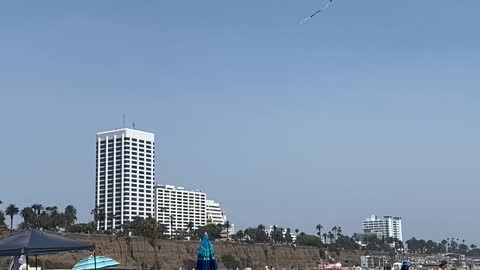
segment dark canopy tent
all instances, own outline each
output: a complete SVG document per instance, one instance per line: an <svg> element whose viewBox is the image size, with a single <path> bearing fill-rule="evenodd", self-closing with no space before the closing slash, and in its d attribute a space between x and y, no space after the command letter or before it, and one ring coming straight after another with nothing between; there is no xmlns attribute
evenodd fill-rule
<svg viewBox="0 0 480 270"><path fill-rule="evenodd" d="M54 254L61 252L74 252L84 250L93 250L95 255L95 245L62 237L58 235L34 230L28 230L16 234L0 241L0 256L18 256L25 255L27 259L27 270L28 270L28 256L35 256L35 265L37 265L37 256L42 255ZM95 264L95 270L96 268L96 262Z"/></svg>
<svg viewBox="0 0 480 270"><path fill-rule="evenodd" d="M14 235L0 241L0 256L21 256L19 255L32 256L52 254L63 252L72 252L84 250L94 250L96 245L70 239L53 234L34 230L27 230Z"/></svg>

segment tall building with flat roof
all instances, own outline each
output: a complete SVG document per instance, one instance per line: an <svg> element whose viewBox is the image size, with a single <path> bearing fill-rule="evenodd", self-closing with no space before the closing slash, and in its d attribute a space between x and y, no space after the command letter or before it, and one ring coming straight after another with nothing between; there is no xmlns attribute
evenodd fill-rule
<svg viewBox="0 0 480 270"><path fill-rule="evenodd" d="M402 219L399 217L385 216L381 219L374 215L372 215L371 218L366 219L363 223L363 229L365 233L381 233L385 237L390 237L398 240L403 241L402 228Z"/></svg>
<svg viewBox="0 0 480 270"><path fill-rule="evenodd" d="M189 223L193 225L191 229L195 230L196 229L207 224L206 207L206 194L199 191L189 191L182 187L176 187L172 185L155 185L155 217L156 221L164 225L167 229L167 235L176 235L177 232L185 231L189 231Z"/></svg>
<svg viewBox="0 0 480 270"><path fill-rule="evenodd" d="M115 130L97 133L96 136L96 191L95 204L98 214L97 229L101 230L118 229L127 222L132 220L137 216L145 218L154 216L154 173L155 153L154 134L137 130L125 128Z"/></svg>

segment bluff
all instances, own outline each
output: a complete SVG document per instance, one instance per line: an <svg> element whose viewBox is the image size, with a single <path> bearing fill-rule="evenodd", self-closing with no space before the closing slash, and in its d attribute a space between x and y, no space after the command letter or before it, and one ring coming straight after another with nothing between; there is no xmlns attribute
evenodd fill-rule
<svg viewBox="0 0 480 270"><path fill-rule="evenodd" d="M217 262L220 269L232 269L249 267L253 269L264 269L267 265L276 269L314 269L323 263L322 257L326 257L325 263L335 260L347 266L359 263L360 253L352 252L341 252L339 256L330 255L320 249L312 247L296 247L281 245L246 244L227 242L212 242L217 254ZM77 240L95 243L97 255L108 256L118 261L123 266L129 266L147 269L153 269L155 258L152 241L139 237L131 237L99 235L63 234L65 236ZM159 268L164 270L177 269L194 269L196 260L196 251L199 246L199 241L157 240L157 252ZM68 253L39 257L39 266L44 266L48 269L55 268L69 269L79 260L90 255L88 251L78 253Z"/></svg>

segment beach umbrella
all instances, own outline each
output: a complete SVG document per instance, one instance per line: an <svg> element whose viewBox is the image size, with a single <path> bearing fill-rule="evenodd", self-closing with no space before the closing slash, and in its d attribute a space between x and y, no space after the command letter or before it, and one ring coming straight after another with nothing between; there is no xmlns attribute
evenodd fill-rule
<svg viewBox="0 0 480 270"><path fill-rule="evenodd" d="M88 270L99 269L117 266L120 264L116 261L108 257L102 256L90 256L79 261L72 269L73 270Z"/></svg>
<svg viewBox="0 0 480 270"><path fill-rule="evenodd" d="M215 258L215 251L213 247L208 238L208 234L206 233L205 233L201 242L200 247L197 252L198 257L197 259L196 270L217 270L217 266Z"/></svg>

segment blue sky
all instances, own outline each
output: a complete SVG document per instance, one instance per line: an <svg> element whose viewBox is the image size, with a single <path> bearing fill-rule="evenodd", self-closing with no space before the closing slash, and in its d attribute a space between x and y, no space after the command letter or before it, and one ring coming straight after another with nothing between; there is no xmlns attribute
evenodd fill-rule
<svg viewBox="0 0 480 270"><path fill-rule="evenodd" d="M299 21L322 5L321 1L118 1L56 1L4 3L0 9L0 110L3 126L0 137L1 200L6 204L13 202L21 207L39 202L45 205L77 205L81 221L89 221L94 202L94 133L122 126L122 113L140 129L156 133L157 144L156 181L207 191L209 196L221 203L234 223L241 228L249 225L276 224L312 232L317 222L327 227L341 225L347 233L360 232L362 220L372 214L403 216L406 235L439 240L448 237L464 238L480 244L478 232L480 221L474 214L480 201L478 180L480 99L478 76L480 61L478 32L480 1L413 0L399 1L371 0L336 0L328 11L301 25Z"/></svg>

